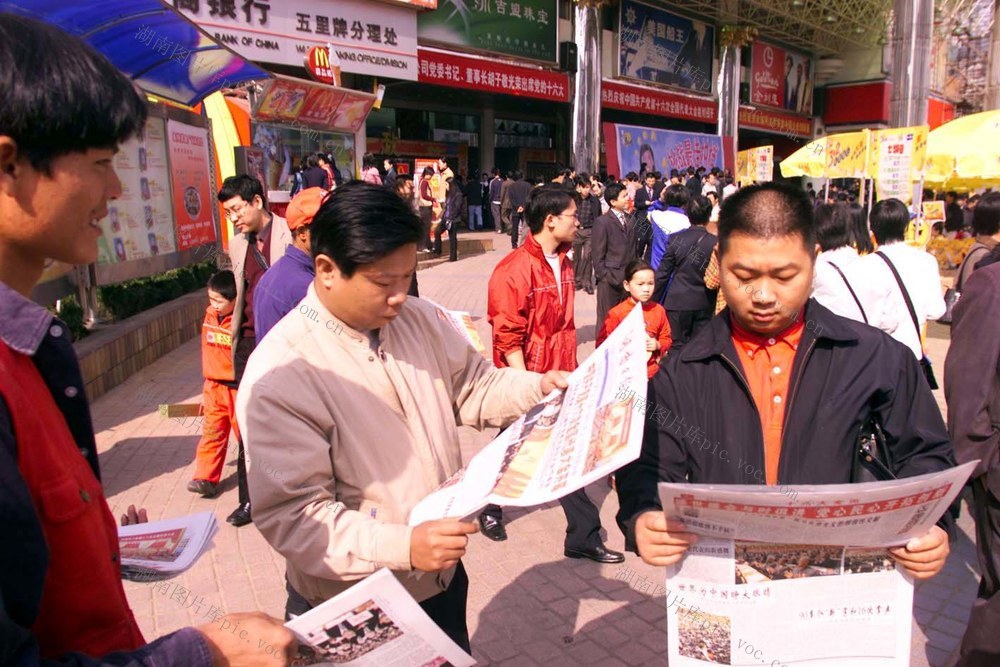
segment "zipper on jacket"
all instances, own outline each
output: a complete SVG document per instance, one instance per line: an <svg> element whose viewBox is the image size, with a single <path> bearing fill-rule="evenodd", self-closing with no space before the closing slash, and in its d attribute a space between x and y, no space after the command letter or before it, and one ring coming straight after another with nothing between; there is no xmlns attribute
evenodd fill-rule
<svg viewBox="0 0 1000 667"><path fill-rule="evenodd" d="M781 447L779 451L778 471L781 472L781 464L785 449L786 429L788 417L792 414L792 410L797 392L805 372L805 367L816 343L816 339L812 338L803 357L802 362L801 370L789 395L789 399L785 407L785 411L783 419L783 425L781 443Z"/></svg>
<svg viewBox="0 0 1000 667"><path fill-rule="evenodd" d="M743 374L737 364L728 358L724 353L720 353L720 357L730 366L738 378L748 397L756 415L758 416L758 427L757 432L761 434L760 445L762 458L764 453L763 430L761 417L749 385ZM763 471L765 476L764 483L766 486L766 472Z"/></svg>

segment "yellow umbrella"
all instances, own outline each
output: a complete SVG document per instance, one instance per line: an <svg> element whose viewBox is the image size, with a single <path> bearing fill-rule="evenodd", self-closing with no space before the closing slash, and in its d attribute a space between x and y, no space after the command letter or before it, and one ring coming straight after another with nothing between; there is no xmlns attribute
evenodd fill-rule
<svg viewBox="0 0 1000 667"><path fill-rule="evenodd" d="M787 178L803 176L814 178L823 177L826 166L826 147L827 137L821 137L804 146L784 160L779 165L783 177Z"/></svg>
<svg viewBox="0 0 1000 667"><path fill-rule="evenodd" d="M928 136L925 182L948 187L982 187L1000 182L1000 114L1000 110L993 110L959 118L943 125L930 132Z"/></svg>

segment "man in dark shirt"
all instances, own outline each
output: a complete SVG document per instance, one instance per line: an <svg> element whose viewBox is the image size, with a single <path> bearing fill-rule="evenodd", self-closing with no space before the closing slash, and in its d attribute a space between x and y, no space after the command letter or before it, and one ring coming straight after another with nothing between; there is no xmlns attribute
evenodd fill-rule
<svg viewBox="0 0 1000 667"><path fill-rule="evenodd" d="M237 284L237 300L232 319L233 346L235 381L240 382L248 359L255 346L254 291L267 269L285 254L287 246L292 243L292 236L284 219L267 211L262 184L254 177L243 174L225 179L217 197L237 233L230 240L229 252ZM245 457L241 438L238 445L237 470L238 492L238 506L227 518L227 522L238 527L252 522L250 499L247 487Z"/></svg>
<svg viewBox="0 0 1000 667"><path fill-rule="evenodd" d="M591 192L590 175L581 172L575 179L576 190L580 197L580 202L577 208L577 215L580 225L576 231L572 247L573 253L575 286L576 290L584 289L588 294L593 294L595 287L591 246L591 238L594 221L601 215L601 207L600 202Z"/></svg>
<svg viewBox="0 0 1000 667"><path fill-rule="evenodd" d="M29 298L49 260L85 266L98 260L97 242L109 200L123 194L112 160L118 146L143 128L147 107L130 80L82 41L49 25L0 12L0 97L5 100L0 110L0 512L0 664L93 667L112 665L159 665L165 667L251 666L277 658L276 663L288 666L295 640L279 621L261 614L232 614L197 628L184 628L145 645L123 591L114 522L100 488L98 454L81 373L67 326ZM267 657L259 650L258 641L279 649ZM40 448L56 455L38 461ZM81 539L66 540L72 525ZM96 591L92 583L98 581L112 582ZM69 576L77 585L60 586ZM128 522L138 520L133 507ZM48 502L59 494L58 506Z"/></svg>
<svg viewBox="0 0 1000 667"><path fill-rule="evenodd" d="M510 211L512 248L517 248L519 244L520 228L523 222L523 216L527 199L532 187L519 171L514 171L513 180L506 193L506 200L501 207Z"/></svg>

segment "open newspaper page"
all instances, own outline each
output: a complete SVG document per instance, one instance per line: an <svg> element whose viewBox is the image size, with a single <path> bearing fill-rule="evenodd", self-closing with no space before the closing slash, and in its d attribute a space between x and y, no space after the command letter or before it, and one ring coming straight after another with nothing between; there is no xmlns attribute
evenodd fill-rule
<svg viewBox="0 0 1000 667"><path fill-rule="evenodd" d="M957 495L975 466L975 462L944 471L900 480L861 484L771 487L734 485L660 484L660 496L668 518L682 520L690 531L702 536L678 565L667 570L668 606L668 654L671 667L712 664L741 665L807 665L811 667L905 667L909 665L913 592L912 580L897 568L886 547L901 545L931 529Z"/></svg>
<svg viewBox="0 0 1000 667"><path fill-rule="evenodd" d="M379 667L443 667L448 665L462 667L474 665L475 660L450 639L429 617L388 569L382 569L310 611L287 622L285 626L296 635L300 643L299 656L294 665L333 664Z"/></svg>
<svg viewBox="0 0 1000 667"><path fill-rule="evenodd" d="M423 299L437 307L439 317L449 323L459 334L463 336L476 351L489 358L486 348L473 322L471 314L465 311L458 311L450 310L439 304L429 299Z"/></svg>
<svg viewBox="0 0 1000 667"><path fill-rule="evenodd" d="M211 511L179 518L124 526L118 529L119 547L123 579L150 580L170 578L189 568L207 548L217 529L216 519Z"/></svg>
<svg viewBox="0 0 1000 667"><path fill-rule="evenodd" d="M414 508L409 517L410 525L448 517L462 518L474 515L490 503L502 506L531 506L555 500L606 476L639 457L644 419L634 408L631 400L621 400L620 386L636 389L632 395L637 403L645 404L646 370L645 328L641 308L635 308L596 351L570 375L567 390L555 390L502 433L474 457L466 468L458 472Z"/></svg>

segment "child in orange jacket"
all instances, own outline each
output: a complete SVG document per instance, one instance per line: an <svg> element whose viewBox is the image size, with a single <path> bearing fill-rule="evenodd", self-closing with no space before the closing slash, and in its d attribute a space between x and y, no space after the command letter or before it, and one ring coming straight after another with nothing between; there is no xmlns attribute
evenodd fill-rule
<svg viewBox="0 0 1000 667"><path fill-rule="evenodd" d="M232 354L231 317L235 307L236 295L236 285L233 271L225 270L214 274L207 283L209 304L202 327L201 340L203 374L205 378L202 403L204 417L203 434L196 451L196 468L194 479L186 485L188 490L204 497L213 497L217 495L231 430L239 437L235 414L236 388Z"/></svg>
<svg viewBox="0 0 1000 667"><path fill-rule="evenodd" d="M654 288L654 270L647 262L637 259L630 262L626 268L623 286L630 296L625 300L610 310L595 342L598 347L625 318L638 302L642 304L643 314L647 335L646 348L650 355L647 364L647 376L651 379L659 368L659 362L672 343L670 327L665 309L659 304L651 300Z"/></svg>

